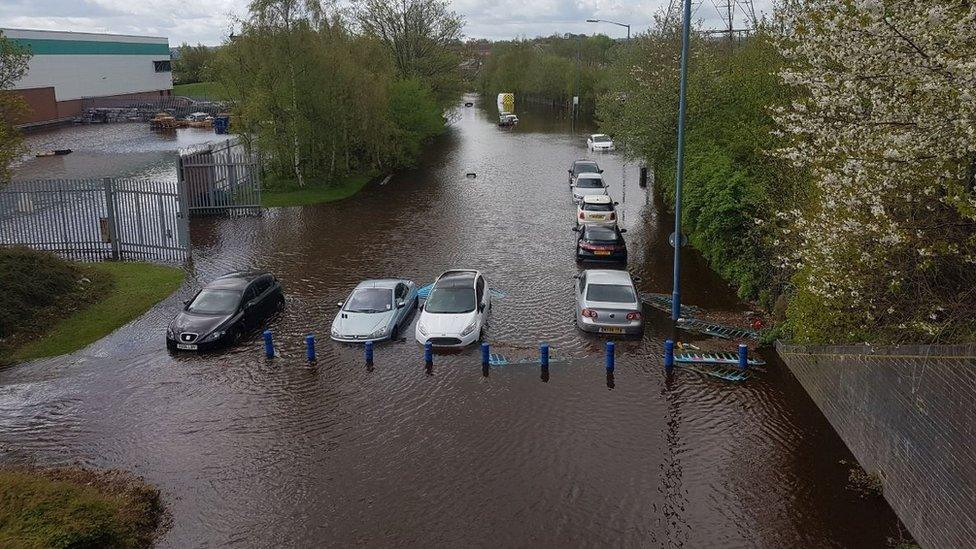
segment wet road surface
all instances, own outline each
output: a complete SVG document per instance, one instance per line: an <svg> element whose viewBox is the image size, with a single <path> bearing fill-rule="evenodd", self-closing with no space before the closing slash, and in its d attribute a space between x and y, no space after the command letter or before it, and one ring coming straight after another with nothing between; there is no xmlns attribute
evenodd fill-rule
<svg viewBox="0 0 976 549"><path fill-rule="evenodd" d="M420 169L366 189L361 196L337 204L269 210L262 217L194 219L192 275L183 289L138 320L77 354L0 370L0 454L4 460L34 457L43 463L82 462L91 466L129 468L162 488L174 525L159 544L164 547L219 546L423 546L878 547L897 531L897 519L882 500L864 500L845 488L851 455L791 375L775 363L750 382L732 385L681 371L665 376L659 358L671 328L665 314L646 309L647 329L643 338L617 342L618 362L612 390L601 365L604 339L577 331L573 325L574 211L565 172L572 160L588 156L584 140L559 113L519 109L521 124L512 130L495 127L493 109L462 108L450 131L432 146ZM327 341L336 303L362 278L403 276L424 284L453 266L477 268L507 297L495 300L486 340L512 360L534 358L540 341L551 344L553 358L573 359L552 364L548 383L535 365L496 367L483 379L477 349L436 355L432 375L427 375L410 326L403 341L377 344L373 371L364 368L361 348ZM271 324L282 357L266 361L257 334L240 347L219 355L169 355L163 344L164 324L199 284L230 269L267 267L279 276L287 294L287 307ZM614 155L598 155L613 197L622 203L633 274L641 291L670 292L669 218L655 207L649 190L639 188L637 167ZM690 252L684 265L686 301L711 308L737 310L734 295ZM318 334L318 364L304 362L303 337Z"/></svg>

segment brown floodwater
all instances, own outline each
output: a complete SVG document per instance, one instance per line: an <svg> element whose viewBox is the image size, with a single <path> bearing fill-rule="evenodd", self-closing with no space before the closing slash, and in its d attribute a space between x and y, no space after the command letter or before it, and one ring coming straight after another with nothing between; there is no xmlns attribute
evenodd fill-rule
<svg viewBox="0 0 976 549"><path fill-rule="evenodd" d="M619 342L615 377L608 383L601 356L605 339L577 332L573 324L574 222L566 170L573 159L588 156L583 136L555 111L518 109L522 123L514 129L496 128L494 108L460 108L448 133L431 145L419 168L370 187L353 199L335 204L267 210L261 217L193 219L193 259L185 287L141 318L78 353L0 370L0 458L130 469L161 487L174 521L161 547L238 546L315 546L524 547L528 546L727 547L880 547L899 530L897 519L882 499L863 499L845 487L852 456L789 372L775 361L748 383L730 384L681 370L665 376L661 365L662 341L672 333L666 314L648 310L645 336ZM535 364L502 365L483 378L477 348L437 355L429 376L410 328L405 341L377 344L373 369L364 367L361 348L333 343L327 337L336 305L359 280L372 277L409 277L423 284L450 267L477 267L505 297L496 300L486 339L513 362L533 358L540 342L550 343L554 360L546 381ZM267 268L279 276L287 292L287 308L269 324L282 356L265 360L258 335L222 355L171 355L164 350L164 325L199 284L230 269ZM669 218L638 183L638 167L611 153L598 156L613 195L622 204L633 273L642 291L670 293ZM691 252L686 254L684 289L687 302L724 311L740 310L733 293ZM318 363L304 361L303 337L310 332L318 335Z"/></svg>

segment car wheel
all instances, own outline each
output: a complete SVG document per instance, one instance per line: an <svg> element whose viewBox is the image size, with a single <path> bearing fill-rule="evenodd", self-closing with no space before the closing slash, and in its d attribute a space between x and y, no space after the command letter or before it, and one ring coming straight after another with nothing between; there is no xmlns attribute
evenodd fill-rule
<svg viewBox="0 0 976 549"><path fill-rule="evenodd" d="M390 333L390 340L393 341L397 341L399 338L399 326L395 323Z"/></svg>
<svg viewBox="0 0 976 549"><path fill-rule="evenodd" d="M279 311L283 309L285 305L285 299L283 296L279 296L275 306L276 311Z"/></svg>
<svg viewBox="0 0 976 549"><path fill-rule="evenodd" d="M479 332L478 342L479 341L483 341L484 339L484 327L482 327Z"/></svg>
<svg viewBox="0 0 976 549"><path fill-rule="evenodd" d="M244 337L244 328L241 326L237 326L239 327L234 328L228 341L228 346L234 346L238 344Z"/></svg>

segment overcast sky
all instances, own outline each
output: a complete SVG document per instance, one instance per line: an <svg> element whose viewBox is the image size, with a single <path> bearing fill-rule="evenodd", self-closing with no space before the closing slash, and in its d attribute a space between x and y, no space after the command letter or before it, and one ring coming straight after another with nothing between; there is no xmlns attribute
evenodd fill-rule
<svg viewBox="0 0 976 549"><path fill-rule="evenodd" d="M0 27L167 36L172 47L183 42L213 45L221 43L228 34L234 17L245 16L248 0L209 0L196 2L184 0L1 0L0 5ZM627 29L605 24L586 24L588 18L609 19L631 24L634 34L646 29L654 13L667 8L670 0L451 0L455 10L466 17L465 35L472 38L500 38L529 37L568 32L601 33L624 38ZM703 20L707 27L721 26L721 20L711 0L693 0L696 10L695 18ZM753 0L757 14L768 9L771 0Z"/></svg>

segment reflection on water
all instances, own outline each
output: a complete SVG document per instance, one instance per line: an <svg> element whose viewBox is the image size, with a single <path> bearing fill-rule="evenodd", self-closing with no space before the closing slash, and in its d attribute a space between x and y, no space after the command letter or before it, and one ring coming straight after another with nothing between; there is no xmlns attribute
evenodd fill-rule
<svg viewBox="0 0 976 549"><path fill-rule="evenodd" d="M659 358L671 327L665 316L649 310L645 336L617 343L617 366L609 376L603 366L604 339L576 331L573 322L573 208L565 172L573 159L588 156L581 133L571 134L564 119L520 107L518 128L499 129L491 107L460 108L449 133L432 146L420 168L339 204L269 210L260 218L194 220L192 273L186 287L142 318L77 354L0 371L0 451L8 459L34 455L43 462L71 461L131 469L163 487L175 524L160 544L169 547L209 545L286 546L412 545L419 546L882 546L897 522L883 502L862 500L844 489L849 453L793 378L779 364L740 386L704 379L680 370L665 376ZM477 267L506 297L495 300L486 340L514 364L482 370L478 348L436 355L427 366L409 328L403 341L377 344L372 368L365 365L361 348L326 341L336 303L362 278L400 276L424 283L451 267ZM200 356L167 354L162 340L165 323L198 284L230 269L268 268L279 276L288 296L286 309L270 323L281 356L271 361L263 358L259 335L228 353ZM669 220L637 184L637 168L612 155L598 155L614 197L620 201L631 252L630 269L643 292L670 290ZM735 298L694 253L687 253L685 295L693 304L731 309ZM319 335L317 364L304 362L303 338L308 332ZM543 341L552 346L549 369L533 362Z"/></svg>
<svg viewBox="0 0 976 549"><path fill-rule="evenodd" d="M168 132L151 132L147 123L129 123L78 125L55 128L27 134L23 143L27 153L14 167L14 178L19 180L38 179L113 177L129 177L162 181L175 181L177 153L179 149L225 139L209 129L184 128ZM62 156L36 158L33 154L56 149L71 149L73 153Z"/></svg>

